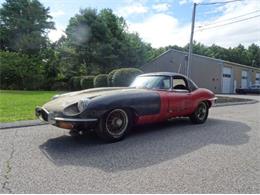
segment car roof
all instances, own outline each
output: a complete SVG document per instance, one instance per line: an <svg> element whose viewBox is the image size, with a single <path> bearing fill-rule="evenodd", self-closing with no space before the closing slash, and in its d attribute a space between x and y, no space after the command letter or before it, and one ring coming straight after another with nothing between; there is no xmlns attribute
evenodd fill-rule
<svg viewBox="0 0 260 195"><path fill-rule="evenodd" d="M182 76L186 78L188 78L184 75L179 73L171 72L155 72L151 73L147 73L139 75L140 76Z"/></svg>

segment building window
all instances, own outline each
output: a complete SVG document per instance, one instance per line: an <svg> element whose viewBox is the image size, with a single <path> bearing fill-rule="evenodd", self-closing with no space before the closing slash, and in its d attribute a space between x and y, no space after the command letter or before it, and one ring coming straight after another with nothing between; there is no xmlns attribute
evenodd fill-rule
<svg viewBox="0 0 260 195"><path fill-rule="evenodd" d="M231 78L231 75L229 74L223 74L223 77L227 78Z"/></svg>

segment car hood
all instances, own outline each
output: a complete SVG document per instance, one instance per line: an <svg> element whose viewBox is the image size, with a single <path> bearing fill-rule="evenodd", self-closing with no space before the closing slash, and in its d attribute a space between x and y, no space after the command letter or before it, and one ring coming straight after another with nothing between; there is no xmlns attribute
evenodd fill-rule
<svg viewBox="0 0 260 195"><path fill-rule="evenodd" d="M50 101L43 105L43 107L49 111L63 111L64 108L68 106L76 103L81 100L85 98L91 99L102 96L118 95L121 93L144 93L149 91L151 90L133 88L129 87L108 87L104 88L98 88L90 89L79 91L67 93L59 95L56 99Z"/></svg>

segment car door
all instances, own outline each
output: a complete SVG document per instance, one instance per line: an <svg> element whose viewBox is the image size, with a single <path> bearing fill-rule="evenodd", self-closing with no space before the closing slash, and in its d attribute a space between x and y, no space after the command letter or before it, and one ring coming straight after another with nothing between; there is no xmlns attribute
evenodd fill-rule
<svg viewBox="0 0 260 195"><path fill-rule="evenodd" d="M172 77L172 89L169 93L169 112L171 117L182 116L183 116L189 113L191 108L191 95L186 78L185 78L181 76L176 76Z"/></svg>

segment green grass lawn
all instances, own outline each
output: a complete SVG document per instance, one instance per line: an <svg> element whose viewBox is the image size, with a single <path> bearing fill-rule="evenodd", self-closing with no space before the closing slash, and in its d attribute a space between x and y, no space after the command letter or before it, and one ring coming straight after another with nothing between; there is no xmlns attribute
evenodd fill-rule
<svg viewBox="0 0 260 195"><path fill-rule="evenodd" d="M35 115L34 110L37 105L41 106L42 105L51 99L52 96L59 93L60 92L50 91L27 91L5 90L0 90L0 122L10 122L22 120L27 120L36 119Z"/></svg>

